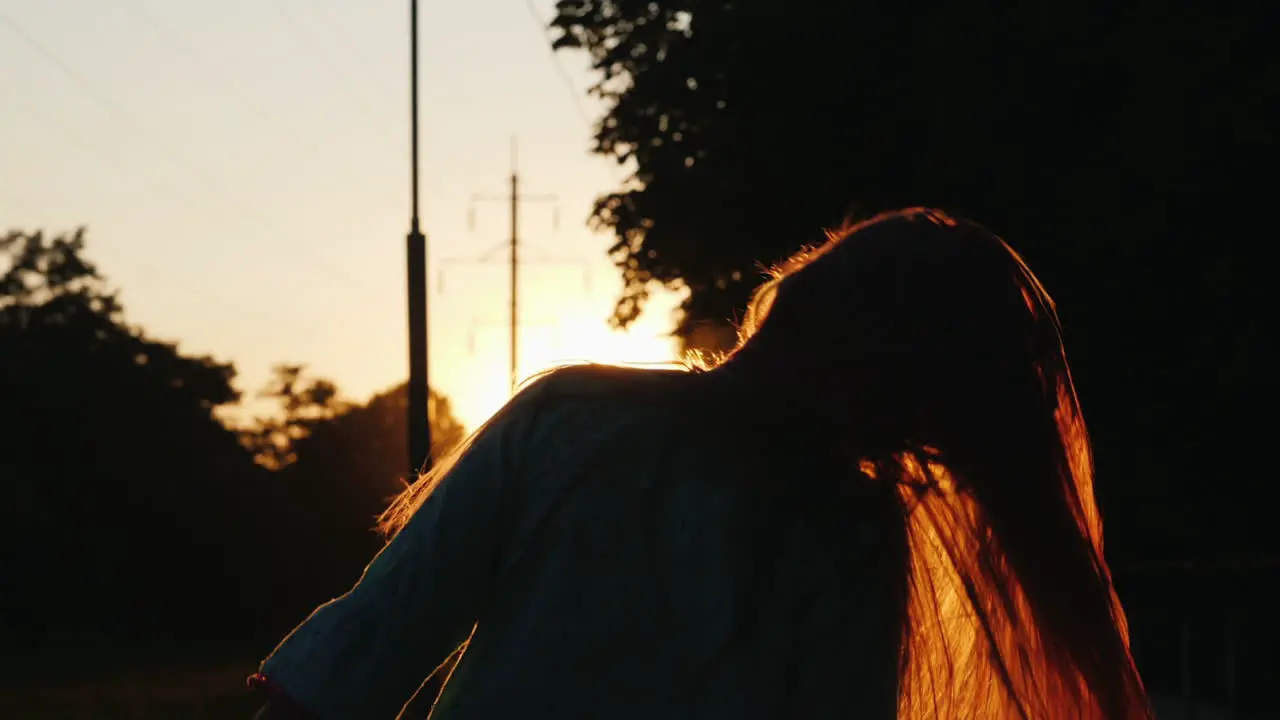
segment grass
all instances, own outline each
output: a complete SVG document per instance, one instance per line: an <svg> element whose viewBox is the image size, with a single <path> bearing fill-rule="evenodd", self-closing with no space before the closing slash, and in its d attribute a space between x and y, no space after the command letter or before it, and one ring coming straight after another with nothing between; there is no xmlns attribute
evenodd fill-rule
<svg viewBox="0 0 1280 720"><path fill-rule="evenodd" d="M47 681L19 686L8 682L0 687L0 717L25 720L248 720L256 710L258 703L246 690L244 679L254 668L254 662L199 666L174 665L162 667L130 669L72 681Z"/></svg>
<svg viewBox="0 0 1280 720"><path fill-rule="evenodd" d="M16 720L248 720L258 708L258 701L246 691L244 680L257 663L250 661L205 665L175 664L168 666L143 669L128 669L73 681L49 681L21 686L0 678L0 718ZM1175 720L1188 716L1177 698L1155 697L1155 703L1160 720ZM1201 706L1196 714L1197 720L1224 720L1228 716L1219 708ZM1261 715L1247 714L1249 720L1277 717L1271 714Z"/></svg>

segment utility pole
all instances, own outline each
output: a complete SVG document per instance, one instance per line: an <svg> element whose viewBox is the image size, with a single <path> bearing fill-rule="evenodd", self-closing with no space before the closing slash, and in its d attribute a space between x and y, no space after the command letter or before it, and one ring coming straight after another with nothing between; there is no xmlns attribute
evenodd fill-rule
<svg viewBox="0 0 1280 720"><path fill-rule="evenodd" d="M407 237L407 271L409 368L407 414L407 437L409 478L411 482L430 467L431 429L429 419L427 272L426 239L420 228L419 207L418 82L418 0L410 0L411 168L411 211L410 230Z"/></svg>
<svg viewBox="0 0 1280 720"><path fill-rule="evenodd" d="M509 255L510 291L509 326L510 340L510 392L514 395L518 383L519 297L518 291L519 271L519 211L521 202L558 202L557 195L539 195L521 194L518 165L518 150L517 139L513 137L511 143L511 168L509 193L505 197L499 196L475 195L471 198L473 203L499 200L509 204L510 220Z"/></svg>
<svg viewBox="0 0 1280 720"><path fill-rule="evenodd" d="M407 237L408 345L409 369L406 425L408 456L408 479L411 484L424 472L430 469L431 430L429 416L428 318L427 297L427 252L425 235L421 232L419 211L418 75L418 0L410 0L411 188L411 211L410 230ZM403 711L402 716L412 718L426 718L452 668L452 656L446 668L442 666L428 678Z"/></svg>

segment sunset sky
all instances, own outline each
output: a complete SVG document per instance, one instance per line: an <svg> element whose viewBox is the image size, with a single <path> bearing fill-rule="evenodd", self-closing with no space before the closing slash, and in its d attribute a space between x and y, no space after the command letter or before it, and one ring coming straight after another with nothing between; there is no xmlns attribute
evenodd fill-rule
<svg viewBox="0 0 1280 720"><path fill-rule="evenodd" d="M260 388L274 362L301 362L337 382L347 397L359 400L406 377L405 244L409 211L408 1L402 0L226 0L219 2L0 0L0 229L88 230L89 256L121 291L128 318L154 336L179 341L183 350L235 362L244 392ZM594 196L616 187L625 169L587 152L597 107L583 92L590 82L583 56L551 56L543 27L555 0L474 0L446 3L420 2L422 205L430 257L431 384L451 396L461 419L472 428L505 400L507 393L507 274L503 255L489 252L492 264L471 264L508 236L505 204L479 204L474 232L467 227L472 194L506 191L512 135L519 136L522 179L529 192L559 195L560 230L554 232L552 204L528 204L521 217L528 254L567 262L529 266L522 276L523 374L566 360L658 362L675 356L668 332L675 297L663 294L629 334L613 333L605 323L620 282L605 254L610 238L589 232L584 225Z"/></svg>

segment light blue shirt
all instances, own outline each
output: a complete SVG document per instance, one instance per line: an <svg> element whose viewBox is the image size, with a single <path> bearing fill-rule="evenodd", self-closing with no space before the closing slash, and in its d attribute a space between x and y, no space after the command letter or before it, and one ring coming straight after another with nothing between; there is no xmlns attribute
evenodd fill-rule
<svg viewBox="0 0 1280 720"><path fill-rule="evenodd" d="M806 483L812 478L766 473L707 428L725 426L725 407L698 396L697 377L687 373L588 366L558 370L521 392L475 438L406 527L374 558L353 590L322 606L285 638L263 664L263 674L323 720L391 720L430 673L470 636L465 652L431 716L436 720L624 718L891 718L895 716L896 629L884 610L884 589L866 588L862 559L875 554L875 539L846 511L824 514L778 502L758 484Z"/></svg>

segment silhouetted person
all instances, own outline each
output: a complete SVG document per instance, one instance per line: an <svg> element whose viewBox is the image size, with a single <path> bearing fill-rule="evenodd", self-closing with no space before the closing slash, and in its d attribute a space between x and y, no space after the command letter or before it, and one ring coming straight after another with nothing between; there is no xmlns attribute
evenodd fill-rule
<svg viewBox="0 0 1280 720"><path fill-rule="evenodd" d="M276 648L252 683L291 701L266 717L393 718L426 677L460 645L467 644L432 713L435 718L982 718L1150 718L1144 691L1128 650L1125 620L1102 555L1101 525L1093 497L1090 450L1050 298L1017 254L987 230L931 210L907 210L853 226L783 264L752 301L738 349L716 367L679 371L583 366L552 371L523 390L446 463L405 492L382 517L391 539L350 592L318 609Z"/></svg>

